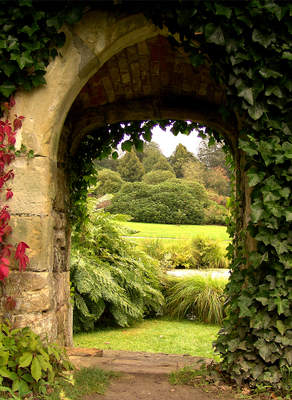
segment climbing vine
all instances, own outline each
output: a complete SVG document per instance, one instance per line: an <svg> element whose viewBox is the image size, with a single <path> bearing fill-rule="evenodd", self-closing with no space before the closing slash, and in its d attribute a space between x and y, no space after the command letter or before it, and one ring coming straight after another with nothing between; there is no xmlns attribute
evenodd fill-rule
<svg viewBox="0 0 292 400"><path fill-rule="evenodd" d="M8 242L7 237L11 234L12 229L9 223L10 217L9 206L5 203L14 196L9 182L14 178L14 172L11 166L12 161L14 160L16 155L15 144L17 131L21 128L22 124L23 116L15 116L11 123L11 110L15 104L14 100L12 97L10 101L3 105L6 118L0 120L0 203L0 281L3 281L9 274L12 254L14 254L14 259L17 261L20 271L25 270L28 262L28 256L24 253L28 247L28 245L22 241L15 246Z"/></svg>
<svg viewBox="0 0 292 400"><path fill-rule="evenodd" d="M184 47L194 67L204 63L208 65L217 82L225 89L227 103L219 110L225 118L232 114L236 116L239 136L238 146L247 161L249 185L252 189L251 200L251 217L246 232L241 224L236 225L236 239L233 250L232 278L227 288L229 300L227 308L228 315L217 341L216 347L222 358L221 366L223 371L238 382L260 383L288 390L291 386L292 344L292 240L291 232L292 208L291 184L292 178L292 49L292 3L272 0L252 0L247 2L217 1L202 1L196 0L184 2L178 0L167 3L167 8L164 1L151 2L151 8L139 1L131 11L126 1L115 2L115 11L122 9L128 12L141 11L157 25L168 27L173 45ZM7 98L18 88L30 89L44 83L45 68L64 41L64 35L57 31L63 22L74 23L82 16L82 8L73 6L68 1L60 12L28 0L19 0L16 6L10 3L0 10L0 19L2 26L0 33L0 92L3 100ZM82 171L90 177L92 157L108 155L129 129L131 134L123 146L127 150L134 145L141 148L141 124L127 122L123 125L107 126L103 128L110 133L108 142L101 144L102 130L87 137L81 145L80 159L83 164ZM80 170L73 173L72 196L74 204L80 201L91 178L80 178ZM239 213L243 199L237 187L237 196L234 202L235 213ZM248 235L255 239L256 244L254 252L248 252L246 241ZM90 7L104 7L93 1L88 3ZM99 150L95 153L89 149L93 144ZM172 121L163 121L162 126Z"/></svg>

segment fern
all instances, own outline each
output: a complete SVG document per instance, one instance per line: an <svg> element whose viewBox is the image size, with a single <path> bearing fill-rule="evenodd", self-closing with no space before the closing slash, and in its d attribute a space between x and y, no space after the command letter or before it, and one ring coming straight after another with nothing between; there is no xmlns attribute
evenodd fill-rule
<svg viewBox="0 0 292 400"><path fill-rule="evenodd" d="M120 326L128 326L147 315L153 315L160 313L165 301L160 290L160 280L158 264L150 257L135 248L134 244L121 237L125 230L118 225L114 216L100 211L96 212L91 211L89 220L81 232L74 232L72 236L71 271L71 280L74 291L74 330L92 330L103 320L108 319Z"/></svg>

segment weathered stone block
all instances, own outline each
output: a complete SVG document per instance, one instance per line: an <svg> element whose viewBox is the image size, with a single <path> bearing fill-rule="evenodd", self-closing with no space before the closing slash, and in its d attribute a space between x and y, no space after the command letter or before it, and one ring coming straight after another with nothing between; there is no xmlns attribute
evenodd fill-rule
<svg viewBox="0 0 292 400"><path fill-rule="evenodd" d="M30 260L29 264L27 267L27 271L50 271L53 267L53 246L54 218L50 216L18 216L20 215L11 217L11 224L13 231L10 241L13 243L17 243L21 241L25 241L30 248L26 250ZM18 269L15 263L14 269Z"/></svg>
<svg viewBox="0 0 292 400"><path fill-rule="evenodd" d="M53 164L47 157L36 157L29 160L25 157L18 157L14 162L13 166L15 173L15 177L11 186L14 193L13 197L9 203L9 205L13 212L18 214L22 213L30 215L49 215L52 208L52 201L55 196L56 190L56 181L53 177L52 170Z"/></svg>

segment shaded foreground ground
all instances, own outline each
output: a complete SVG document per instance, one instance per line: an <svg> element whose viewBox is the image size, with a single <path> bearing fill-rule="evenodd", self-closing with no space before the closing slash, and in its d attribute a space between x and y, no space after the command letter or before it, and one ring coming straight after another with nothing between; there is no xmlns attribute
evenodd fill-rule
<svg viewBox="0 0 292 400"><path fill-rule="evenodd" d="M187 365L193 365L196 369L200 367L202 358L185 355L175 355L171 354L135 352L88 349L77 348L69 350L70 359L77 368L84 367L99 367L105 370L121 371L121 376L113 380L109 388L104 395L96 395L86 396L84 400L152 400L208 400L212 399L233 400L237 397L227 386L217 386L209 385L205 388L182 385L171 385L168 381L169 373L177 370ZM210 360L204 360L210 363Z"/></svg>

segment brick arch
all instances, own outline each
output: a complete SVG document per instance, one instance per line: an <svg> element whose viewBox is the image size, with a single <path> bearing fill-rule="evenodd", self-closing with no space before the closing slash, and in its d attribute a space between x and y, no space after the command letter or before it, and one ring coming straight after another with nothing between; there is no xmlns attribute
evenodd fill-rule
<svg viewBox="0 0 292 400"><path fill-rule="evenodd" d="M245 196L240 216L240 223L246 225L249 217L249 204L250 198L244 171L245 161L236 145L238 124L234 115L227 123L222 119L218 110L225 101L224 88L216 83L207 67L192 68L186 54L171 48L165 37L165 32L159 31L141 15L122 16L107 12L96 11L85 15L81 21L72 28L64 27L67 37L66 45L61 51L63 57L57 57L48 67L46 77L47 85L30 93L17 93L15 113L26 117L19 141L35 151L36 157L29 162L23 158L17 159L15 166L14 197L11 202L13 242L25 241L30 247L29 254L31 262L26 272L21 275L16 271L12 271L6 287L6 294L16 296L17 304L13 317L16 326L29 325L37 332L51 340L57 340L68 345L72 344L72 312L70 303L69 276L70 231L66 215L68 195L66 168L66 154L74 154L82 137L91 130L106 123L113 123L123 120L155 118L190 119L204 123L219 130L233 147L238 169L237 182ZM1 313L6 314L2 304Z"/></svg>
<svg viewBox="0 0 292 400"><path fill-rule="evenodd" d="M206 124L222 133L235 148L236 134L234 127L236 123L235 117L232 125L225 122L218 111L219 107L225 104L225 95L224 88L218 85L212 77L207 66L203 65L197 68L193 67L187 54L181 49L174 49L166 37L158 35L128 47L112 57L89 79L76 98L69 111L65 125L70 125L70 134L66 135L66 128L61 141L61 152L70 149L70 154L75 152L82 137L97 128L108 123L114 123L125 120L162 119L170 118L175 119L189 119ZM63 158L60 153L59 157Z"/></svg>

